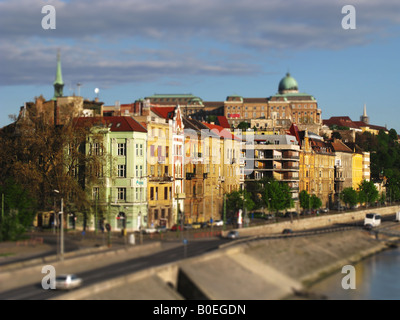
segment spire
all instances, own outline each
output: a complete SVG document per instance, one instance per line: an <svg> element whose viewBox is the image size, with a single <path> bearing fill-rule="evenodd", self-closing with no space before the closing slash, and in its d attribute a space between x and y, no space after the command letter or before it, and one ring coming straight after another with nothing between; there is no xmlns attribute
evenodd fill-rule
<svg viewBox="0 0 400 320"><path fill-rule="evenodd" d="M61 61L60 56L60 50L58 50L57 57L57 64L56 75L55 80L53 84L54 88L54 96L52 100L56 100L58 97L62 97L63 95L63 91L64 83L62 77Z"/></svg>
<svg viewBox="0 0 400 320"><path fill-rule="evenodd" d="M369 124L369 117L367 116L366 105L365 103L364 106L363 114L360 118L360 121L364 122L365 124Z"/></svg>

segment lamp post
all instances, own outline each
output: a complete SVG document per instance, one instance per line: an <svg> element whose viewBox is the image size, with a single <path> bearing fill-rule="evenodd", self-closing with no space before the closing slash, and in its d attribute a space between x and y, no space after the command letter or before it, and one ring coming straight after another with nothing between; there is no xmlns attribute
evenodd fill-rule
<svg viewBox="0 0 400 320"><path fill-rule="evenodd" d="M60 260L63 261L64 259L64 241L63 224L63 198L61 198L61 209L60 213L61 217L60 222ZM58 194L61 193L57 190L54 190L54 192Z"/></svg>

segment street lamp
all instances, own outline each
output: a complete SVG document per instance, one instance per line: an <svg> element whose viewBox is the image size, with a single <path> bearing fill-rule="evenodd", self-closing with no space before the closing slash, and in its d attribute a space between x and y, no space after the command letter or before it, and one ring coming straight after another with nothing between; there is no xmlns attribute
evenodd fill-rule
<svg viewBox="0 0 400 320"><path fill-rule="evenodd" d="M60 260L63 261L64 259L64 241L63 224L63 198L61 198L61 208L60 215L61 213L60 228ZM53 190L55 193L60 194L60 191L56 190Z"/></svg>

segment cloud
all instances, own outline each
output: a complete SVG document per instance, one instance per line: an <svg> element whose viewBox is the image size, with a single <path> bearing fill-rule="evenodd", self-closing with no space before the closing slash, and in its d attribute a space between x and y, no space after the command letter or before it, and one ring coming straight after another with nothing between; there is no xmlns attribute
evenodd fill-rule
<svg viewBox="0 0 400 320"><path fill-rule="evenodd" d="M357 29L347 32L341 28L341 7L347 4L344 0L333 2L314 0L289 0L285 1L235 0L126 0L114 1L110 0L64 1L23 0L17 1L0 1L0 46L1 66L0 85L13 84L46 84L54 77L55 52L61 47L65 75L80 81L102 81L108 84L129 81L150 81L173 76L171 81L180 81L180 77L192 75L249 75L262 71L259 62L269 52L315 49L336 50L352 46L365 45L382 36L391 36L388 30L400 22L400 4L397 0L377 1L353 0L357 13ZM57 30L42 30L41 25L41 8L48 3L56 8Z"/></svg>

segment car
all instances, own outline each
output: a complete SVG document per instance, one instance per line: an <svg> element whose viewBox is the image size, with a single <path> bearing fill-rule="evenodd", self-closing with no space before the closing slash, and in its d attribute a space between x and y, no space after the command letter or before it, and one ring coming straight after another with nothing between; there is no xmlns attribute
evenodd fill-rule
<svg viewBox="0 0 400 320"><path fill-rule="evenodd" d="M156 229L157 232L166 232L167 230L166 226L158 226Z"/></svg>
<svg viewBox="0 0 400 320"><path fill-rule="evenodd" d="M282 233L283 234L292 234L293 233L292 229L289 229L287 228L283 230Z"/></svg>
<svg viewBox="0 0 400 320"><path fill-rule="evenodd" d="M321 213L328 213L329 212L329 208L322 208L324 209L320 209Z"/></svg>
<svg viewBox="0 0 400 320"><path fill-rule="evenodd" d="M380 225L381 223L381 216L379 214L371 213L367 213L364 220L364 225L368 225L369 224L373 226L371 227L376 227Z"/></svg>
<svg viewBox="0 0 400 320"><path fill-rule="evenodd" d="M191 224L185 224L184 227L185 230L188 230L193 229L193 225Z"/></svg>
<svg viewBox="0 0 400 320"><path fill-rule="evenodd" d="M224 225L224 221L222 220L217 220L214 222L214 226L223 226Z"/></svg>
<svg viewBox="0 0 400 320"><path fill-rule="evenodd" d="M284 217L288 218L286 217L297 217L298 215L299 214L295 211L289 211L291 212L286 212L284 216Z"/></svg>
<svg viewBox="0 0 400 320"><path fill-rule="evenodd" d="M230 230L226 237L229 239L237 239L239 236L239 232L234 230L231 231Z"/></svg>
<svg viewBox="0 0 400 320"><path fill-rule="evenodd" d="M56 277L55 282L56 289L61 290L69 290L77 288L81 286L82 284L82 279L78 277L74 274L64 274Z"/></svg>
<svg viewBox="0 0 400 320"><path fill-rule="evenodd" d="M178 231L176 230L182 231L183 229L181 225L178 225L176 224L172 226L170 230L173 231Z"/></svg>
<svg viewBox="0 0 400 320"><path fill-rule="evenodd" d="M202 226L202 224L200 223L193 223L192 226L193 229L200 229Z"/></svg>
<svg viewBox="0 0 400 320"><path fill-rule="evenodd" d="M150 228L145 228L143 231L144 233L149 234L157 232L157 229L153 227L148 227Z"/></svg>

